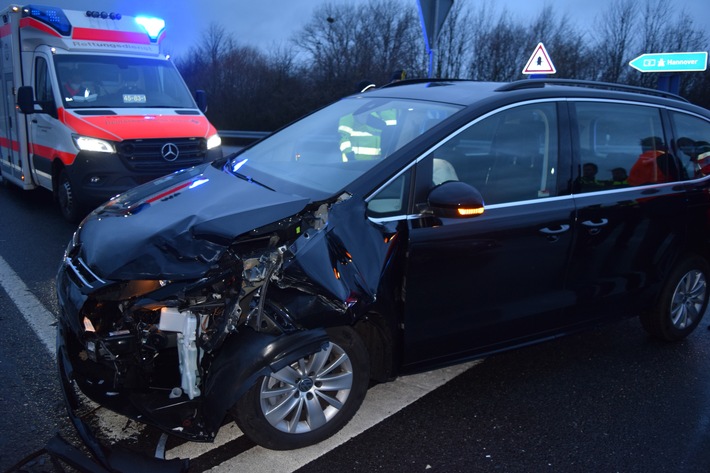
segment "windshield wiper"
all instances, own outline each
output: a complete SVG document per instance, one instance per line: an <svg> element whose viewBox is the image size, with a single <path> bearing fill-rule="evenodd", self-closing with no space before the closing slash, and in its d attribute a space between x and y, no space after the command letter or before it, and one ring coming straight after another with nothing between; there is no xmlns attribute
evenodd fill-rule
<svg viewBox="0 0 710 473"><path fill-rule="evenodd" d="M236 156L234 159L228 160L226 166L225 165L226 170L235 176L248 182L257 184L267 189L275 192L274 189L260 182L255 180L249 176L238 172L238 171L248 160L248 158L240 161L235 162Z"/></svg>
<svg viewBox="0 0 710 473"><path fill-rule="evenodd" d="M232 172L232 174L239 178L251 183L253 183L261 186L271 191L275 192L275 190L267 185L252 178L243 174L235 172Z"/></svg>

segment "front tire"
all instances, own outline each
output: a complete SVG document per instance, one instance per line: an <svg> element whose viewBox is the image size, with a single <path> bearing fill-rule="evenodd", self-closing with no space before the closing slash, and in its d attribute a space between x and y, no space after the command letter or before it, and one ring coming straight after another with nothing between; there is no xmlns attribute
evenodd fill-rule
<svg viewBox="0 0 710 473"><path fill-rule="evenodd" d="M694 255L685 258L673 269L664 283L655 306L653 309L641 315L642 324L649 334L657 338L668 341L678 341L688 336L696 327L700 321L707 307L709 294L708 283L710 272L707 262L702 258Z"/></svg>
<svg viewBox="0 0 710 473"><path fill-rule="evenodd" d="M63 169L59 172L56 190L56 198L60 211L66 220L72 223L78 223L82 216L83 209L79 203L72 183L68 176L66 171Z"/></svg>
<svg viewBox="0 0 710 473"><path fill-rule="evenodd" d="M340 327L328 330L330 341L325 349L297 360L275 373L261 377L233 407L232 414L243 433L256 443L266 448L277 450L288 450L306 447L329 438L347 424L362 404L369 384L369 362L366 348L357 333L349 327Z"/></svg>

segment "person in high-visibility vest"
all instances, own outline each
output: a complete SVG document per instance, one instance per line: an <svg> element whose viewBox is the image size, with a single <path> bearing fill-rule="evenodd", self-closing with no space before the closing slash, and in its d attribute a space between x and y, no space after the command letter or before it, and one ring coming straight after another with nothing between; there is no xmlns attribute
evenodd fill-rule
<svg viewBox="0 0 710 473"><path fill-rule="evenodd" d="M367 160L378 159L382 157L382 134L389 127L395 126L397 122L395 109L387 109L356 117L351 114L341 118L338 130L341 135L340 148L343 162L354 160Z"/></svg>
<svg viewBox="0 0 710 473"><path fill-rule="evenodd" d="M343 162L355 160L368 160L380 158L381 152L381 136L382 130L363 122L351 114L341 118L339 125L338 130L341 135L340 149Z"/></svg>
<svg viewBox="0 0 710 473"><path fill-rule="evenodd" d="M343 161L378 159L382 157L382 135L386 128L397 125L397 109L387 109L371 113L363 119L352 115L345 116L340 121L338 130L341 135L340 149ZM370 80L364 80L357 83L358 92L363 93L376 87ZM405 78L406 74L404 70L396 70L392 77L392 82L396 82Z"/></svg>

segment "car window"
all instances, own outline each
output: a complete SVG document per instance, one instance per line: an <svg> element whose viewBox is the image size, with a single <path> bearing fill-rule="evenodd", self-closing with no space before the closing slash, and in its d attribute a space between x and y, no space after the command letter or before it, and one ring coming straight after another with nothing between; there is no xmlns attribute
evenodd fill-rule
<svg viewBox="0 0 710 473"><path fill-rule="evenodd" d="M486 205L536 199L555 195L555 175L558 158L558 142L556 105L552 103L541 103L521 106L498 112L471 125L444 143L429 155L430 162L424 161L418 165L418 169L430 169L432 186L451 180L462 181L476 188L482 195Z"/></svg>
<svg viewBox="0 0 710 473"><path fill-rule="evenodd" d="M139 106L181 108L196 108L195 103L172 62L158 59L104 55L89 55L59 54L54 57L61 95L65 108L77 108L134 107Z"/></svg>
<svg viewBox="0 0 710 473"><path fill-rule="evenodd" d="M49 78L48 67L47 63L44 57L40 56L36 58L35 73L35 93L37 101L54 103L54 96Z"/></svg>
<svg viewBox="0 0 710 473"><path fill-rule="evenodd" d="M659 109L655 107L614 103L577 102L573 104L577 120L577 133L580 156L580 163L573 186L573 192L580 193L597 191L610 188L645 185L686 179L687 175L678 160L669 150L666 142Z"/></svg>
<svg viewBox="0 0 710 473"><path fill-rule="evenodd" d="M710 174L710 122L697 117L682 113L672 112L671 116L677 139L675 144L676 148L676 154L680 160L688 175L694 177L701 177Z"/></svg>
<svg viewBox="0 0 710 473"><path fill-rule="evenodd" d="M352 182L383 161L404 146L460 110L461 106L416 100L383 98L365 94L361 97L343 99L307 116L250 147L236 157L231 165L232 169L239 167L239 172L281 192L293 193L319 199L341 191Z"/></svg>
<svg viewBox="0 0 710 473"><path fill-rule="evenodd" d="M411 171L408 171L400 175L386 185L381 189L368 201L367 208L367 217L380 218L407 214L406 206L408 201L408 193Z"/></svg>

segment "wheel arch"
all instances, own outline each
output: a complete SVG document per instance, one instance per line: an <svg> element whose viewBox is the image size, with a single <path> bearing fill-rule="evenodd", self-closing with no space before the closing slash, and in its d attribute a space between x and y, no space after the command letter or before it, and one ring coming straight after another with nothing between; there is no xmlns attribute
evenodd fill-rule
<svg viewBox="0 0 710 473"><path fill-rule="evenodd" d="M218 430L227 411L255 384L259 377L279 370L294 360L318 350L329 341L327 332L322 328L302 331L276 336L246 328L227 338L210 368L208 378L205 384L204 420L208 430L214 432Z"/></svg>
<svg viewBox="0 0 710 473"><path fill-rule="evenodd" d="M642 325L647 332L655 338L670 342L682 340L695 330L708 307L708 281L710 281L710 262L703 256L690 250L680 253L674 260L671 268L665 276L657 292L653 298L651 308L641 312L640 317ZM703 278L691 273L696 269L705 274ZM698 296L702 295L702 303Z"/></svg>
<svg viewBox="0 0 710 473"><path fill-rule="evenodd" d="M401 338L396 331L380 313L371 312L361 319L354 325L354 329L363 341L368 353L370 364L370 373L371 379L381 382L391 380L397 376L401 350Z"/></svg>

